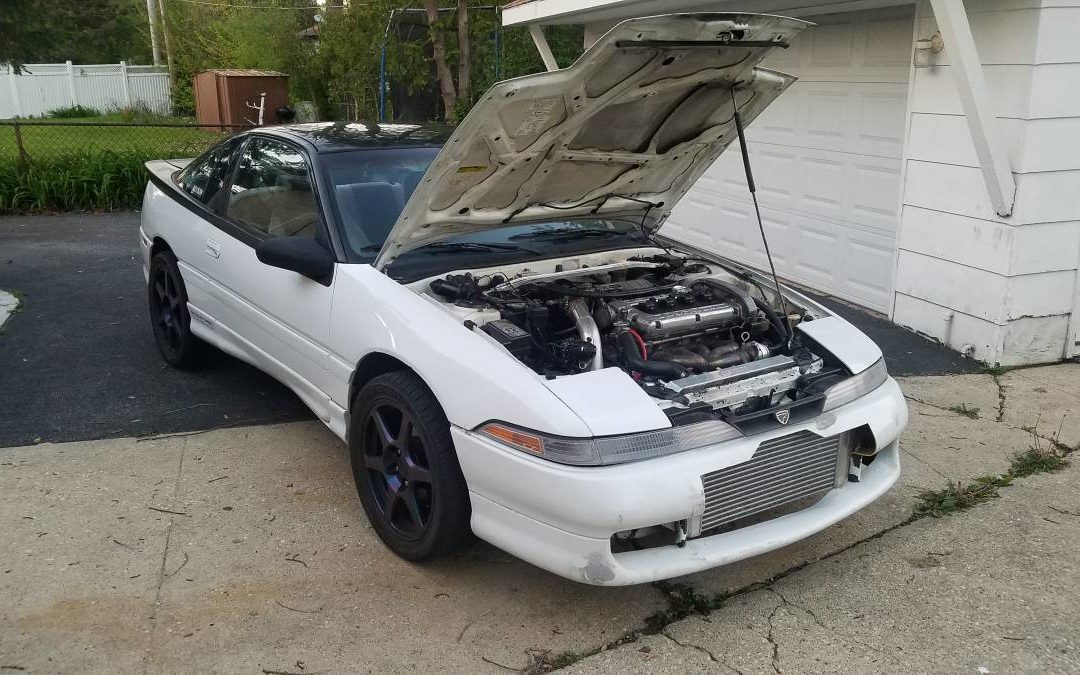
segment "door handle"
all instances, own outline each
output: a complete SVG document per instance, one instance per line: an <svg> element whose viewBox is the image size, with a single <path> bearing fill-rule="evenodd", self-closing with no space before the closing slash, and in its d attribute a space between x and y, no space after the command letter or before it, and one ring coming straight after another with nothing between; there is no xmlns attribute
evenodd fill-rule
<svg viewBox="0 0 1080 675"><path fill-rule="evenodd" d="M216 259L220 257L220 244L212 238L207 238L205 243L206 243L205 253L211 257Z"/></svg>

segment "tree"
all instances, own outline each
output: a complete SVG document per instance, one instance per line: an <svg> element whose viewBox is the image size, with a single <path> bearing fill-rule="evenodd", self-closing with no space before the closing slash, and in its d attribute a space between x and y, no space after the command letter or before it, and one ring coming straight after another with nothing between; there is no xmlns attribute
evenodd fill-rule
<svg viewBox="0 0 1080 675"><path fill-rule="evenodd" d="M472 104L471 69L471 55L468 5L467 0L458 0L457 5L458 60L458 98L468 104Z"/></svg>
<svg viewBox="0 0 1080 675"><path fill-rule="evenodd" d="M143 0L22 0L5 0L0 19L0 62L22 63L50 63L71 60L77 63L115 63L121 60L149 63L150 55L145 5Z"/></svg>
<svg viewBox="0 0 1080 675"><path fill-rule="evenodd" d="M430 37L433 49L433 60L435 64L442 99L445 118L450 119L454 113L457 105L457 92L451 71L448 64L445 35L445 31L440 22L438 0L424 0L424 4L430 33Z"/></svg>
<svg viewBox="0 0 1080 675"><path fill-rule="evenodd" d="M193 108L192 79L195 74L212 68L247 68L279 71L290 75L290 88L294 98L316 98L310 95L307 66L312 62L310 50L300 39L299 32L315 23L315 16L320 10L313 0L259 0L250 4L234 2L203 4L181 2L165 2L162 20L171 39L174 105L181 113L189 113Z"/></svg>

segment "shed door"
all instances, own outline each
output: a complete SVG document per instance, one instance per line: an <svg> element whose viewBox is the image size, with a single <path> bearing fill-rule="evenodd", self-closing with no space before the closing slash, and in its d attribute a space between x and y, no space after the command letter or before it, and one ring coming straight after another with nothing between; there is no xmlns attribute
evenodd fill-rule
<svg viewBox="0 0 1080 675"><path fill-rule="evenodd" d="M902 152L913 33L913 7L897 8L809 17L818 25L797 36L788 50L777 50L764 65L798 76L799 80L761 115L747 132L762 214L778 273L786 278L887 314L890 308L900 202ZM737 143L732 145L681 200L662 233L759 268L768 268L745 181Z"/></svg>

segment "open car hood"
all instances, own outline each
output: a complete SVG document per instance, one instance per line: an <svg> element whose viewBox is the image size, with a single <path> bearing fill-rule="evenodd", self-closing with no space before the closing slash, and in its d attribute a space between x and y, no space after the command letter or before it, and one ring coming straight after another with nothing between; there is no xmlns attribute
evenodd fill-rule
<svg viewBox="0 0 1080 675"><path fill-rule="evenodd" d="M380 269L406 251L462 234L501 227L504 223L573 218L602 213L642 218L644 228L657 229L675 204L737 135L733 117L733 95L746 125L795 80L791 75L756 67L771 50L785 47L792 37L810 24L800 20L760 14L711 13L656 16L623 21L596 42L569 68L496 83L470 111L426 172L389 235L374 265Z"/></svg>

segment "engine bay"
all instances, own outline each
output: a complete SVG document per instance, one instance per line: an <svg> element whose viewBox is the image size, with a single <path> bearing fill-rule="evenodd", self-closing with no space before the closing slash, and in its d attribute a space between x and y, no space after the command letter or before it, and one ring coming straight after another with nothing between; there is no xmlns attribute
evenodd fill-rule
<svg viewBox="0 0 1080 675"><path fill-rule="evenodd" d="M826 387L846 374L826 352L790 327L815 318L811 312L788 304L785 317L774 292L748 275L741 276L708 260L666 252L585 267L566 261L547 273L515 275L456 273L429 281L430 294L464 312L466 326L489 337L538 374L551 378L616 366L626 372L678 423L720 417L729 421L750 420L771 409L819 398Z"/></svg>

